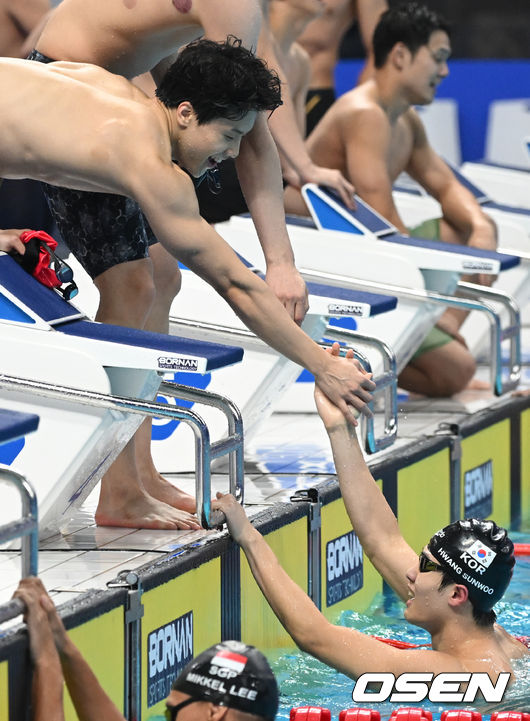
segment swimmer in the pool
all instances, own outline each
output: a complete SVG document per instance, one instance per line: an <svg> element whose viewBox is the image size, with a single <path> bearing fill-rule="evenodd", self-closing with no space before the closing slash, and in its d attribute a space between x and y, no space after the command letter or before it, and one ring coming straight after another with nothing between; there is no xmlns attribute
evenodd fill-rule
<svg viewBox="0 0 530 721"><path fill-rule="evenodd" d="M316 389L316 404L329 436L343 499L354 530L367 556L384 579L406 605L405 618L411 623L427 630L432 636L432 649L404 650L392 647L356 630L332 624L319 611L308 596L285 572L265 540L249 521L241 505L230 495L220 496L216 504L225 514L231 535L243 549L255 579L277 617L300 648L354 679L367 672L389 672L397 675L407 672L486 672L495 684L501 671L513 673L512 662L528 654L527 648L498 625L493 607L502 597L511 579L514 563L513 544L504 530L491 521L466 520L452 523L434 534L418 555L403 538L395 516L367 467L354 429L345 424L341 412ZM336 343L332 353L340 352Z"/></svg>
<svg viewBox="0 0 530 721"><path fill-rule="evenodd" d="M281 101L279 79L254 55L233 39L220 43L204 40L194 42L182 51L160 85L157 98L150 99L127 80L93 65L58 63L49 66L22 60L0 59L0 74L5 94L9 92L10 102L1 104L0 177L33 177L55 185L124 195L137 201L164 248L212 285L256 334L278 351L313 372L325 390L351 418L348 403L361 410L370 399L374 383L363 372L340 359L331 359L298 327L267 285L242 264L226 242L200 217L191 176L198 177L223 158L237 156L242 138L250 131L259 112L273 110ZM171 508L163 516L141 484L129 483L115 498L116 517L108 519L101 512L96 517L97 523L161 528L196 527L198 522L191 514Z"/></svg>
<svg viewBox="0 0 530 721"><path fill-rule="evenodd" d="M449 73L448 63L451 52L450 26L439 14L420 3L407 2L383 13L375 28L373 39L375 66L374 77L341 96L326 113L307 139L308 151L315 162L326 161L344 173L355 186L358 194L401 232L424 239L436 240L492 251L497 248L496 227L469 190L462 185L448 166L429 144L421 118L414 105L426 106L433 101L438 86ZM471 388L482 389L485 385L474 377L477 366L460 331L469 311L451 308L446 310L399 376L400 386L409 391L433 397L448 397L463 390L471 382ZM394 203L392 185L403 170L410 174L440 205L440 217L431 219L408 229ZM291 187L285 190L286 209L291 213L309 214L300 193ZM461 279L491 285L493 276L481 275Z"/></svg>

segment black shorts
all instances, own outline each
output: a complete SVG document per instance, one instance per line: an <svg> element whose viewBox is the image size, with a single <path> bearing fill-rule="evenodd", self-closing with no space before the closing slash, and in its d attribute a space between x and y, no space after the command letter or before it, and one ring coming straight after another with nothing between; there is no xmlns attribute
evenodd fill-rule
<svg viewBox="0 0 530 721"><path fill-rule="evenodd" d="M52 216L66 244L91 277L94 278L115 265L148 257L150 245L158 242L139 206L134 200L120 195L73 190L42 183ZM54 62L34 49L27 59L45 63Z"/></svg>
<svg viewBox="0 0 530 721"><path fill-rule="evenodd" d="M212 193L206 181L202 182L196 189L196 193L199 205L200 215L210 223L216 223L226 221L232 216L248 212L246 202L240 187L234 159L227 159L220 164L218 172L218 180L221 185L220 191L216 194Z"/></svg>

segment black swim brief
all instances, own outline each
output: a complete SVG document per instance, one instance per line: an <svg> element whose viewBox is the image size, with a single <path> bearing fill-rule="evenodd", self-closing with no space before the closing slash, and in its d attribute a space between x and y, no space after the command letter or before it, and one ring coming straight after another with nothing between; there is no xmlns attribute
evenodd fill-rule
<svg viewBox="0 0 530 721"><path fill-rule="evenodd" d="M110 268L121 263L145 258L149 255L148 247L158 242L139 206L134 200L120 195L73 190L42 183L52 216L66 244L93 279ZM55 61L33 49L28 58L45 64Z"/></svg>
<svg viewBox="0 0 530 721"><path fill-rule="evenodd" d="M308 136L327 111L333 104L336 98L334 88L321 88L319 89L311 89L307 92L305 108L306 120L306 136Z"/></svg>

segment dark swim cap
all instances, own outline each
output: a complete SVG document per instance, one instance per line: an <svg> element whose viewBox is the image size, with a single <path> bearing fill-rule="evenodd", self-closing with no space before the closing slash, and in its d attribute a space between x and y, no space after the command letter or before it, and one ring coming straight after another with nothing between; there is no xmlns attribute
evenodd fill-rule
<svg viewBox="0 0 530 721"><path fill-rule="evenodd" d="M473 604L479 611L489 611L502 598L511 578L515 561L513 543L509 538L505 529L499 527L491 520L466 519L452 523L436 533L431 539L427 547L430 552L456 582L466 586Z"/></svg>
<svg viewBox="0 0 530 721"><path fill-rule="evenodd" d="M207 649L190 661L175 681L172 688L193 697L262 717L268 721L274 721L278 709L279 693L275 677L264 655L254 647L237 641L225 641Z"/></svg>

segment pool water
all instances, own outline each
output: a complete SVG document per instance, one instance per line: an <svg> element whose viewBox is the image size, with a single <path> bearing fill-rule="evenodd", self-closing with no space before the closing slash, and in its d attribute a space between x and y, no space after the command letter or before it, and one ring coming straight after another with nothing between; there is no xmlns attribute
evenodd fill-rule
<svg viewBox="0 0 530 721"><path fill-rule="evenodd" d="M355 704L351 698L354 682L346 676L330 668L303 652L297 651L291 654L285 654L271 663L277 676L281 691L281 704L277 719L288 719L291 707L312 705L329 708L335 720L342 709L358 707L373 708L380 712L382 719L388 719L394 710L412 704L382 702ZM340 625L357 629L366 633L420 644L430 642L430 636L424 630L411 625L403 618L403 605L396 597L386 598L378 597L365 615L350 611L342 613L339 621ZM513 578L504 599L496 607L498 622L513 635L530 635L530 556L519 556L517 560ZM493 705L478 701L473 705L459 705L442 706L425 701L416 706L432 711L433 719L439 719L442 711L451 708L471 709L479 711L486 717L494 711L507 710L530 711L530 657L526 657L515 666L519 679L506 694L503 702ZM528 535L510 533L515 542L530 542Z"/></svg>

